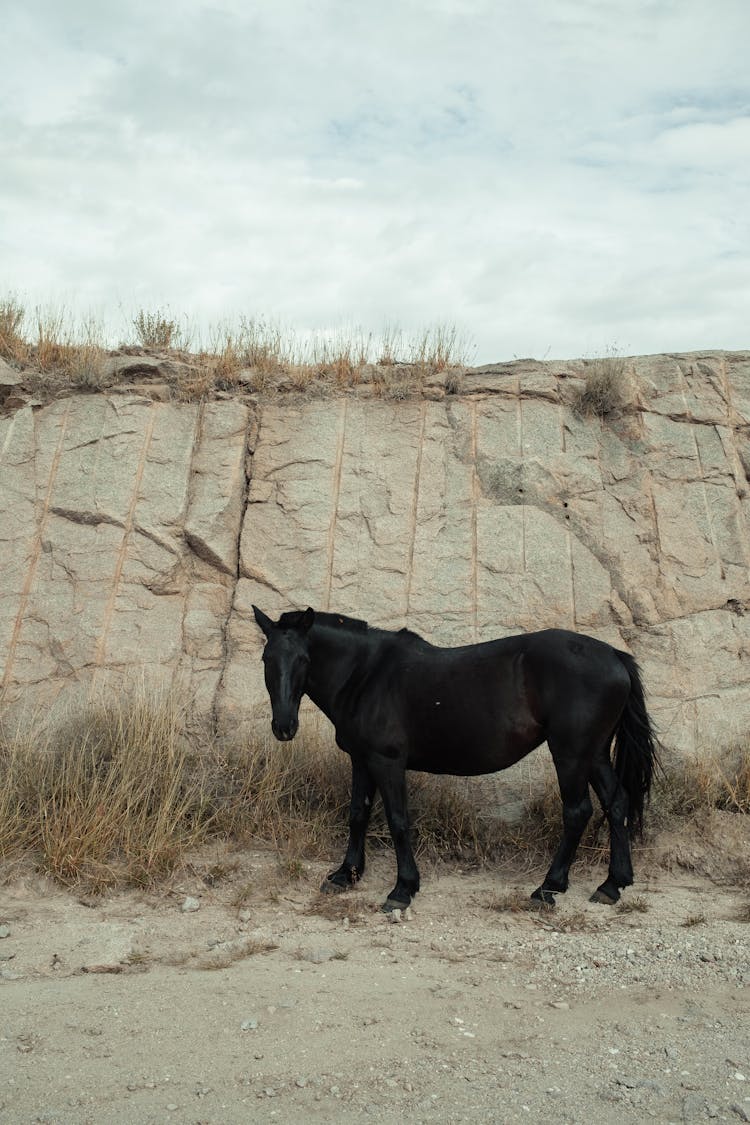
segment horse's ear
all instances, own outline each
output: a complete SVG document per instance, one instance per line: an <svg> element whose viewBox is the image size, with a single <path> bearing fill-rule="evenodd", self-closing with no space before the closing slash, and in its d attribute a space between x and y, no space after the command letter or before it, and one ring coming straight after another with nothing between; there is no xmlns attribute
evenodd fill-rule
<svg viewBox="0 0 750 1125"><path fill-rule="evenodd" d="M304 612L301 617L299 624L300 629L303 633L307 633L313 625L315 617L315 613L312 608L308 607Z"/></svg>
<svg viewBox="0 0 750 1125"><path fill-rule="evenodd" d="M254 604L252 607L256 622L267 638L274 627L273 621L257 607Z"/></svg>

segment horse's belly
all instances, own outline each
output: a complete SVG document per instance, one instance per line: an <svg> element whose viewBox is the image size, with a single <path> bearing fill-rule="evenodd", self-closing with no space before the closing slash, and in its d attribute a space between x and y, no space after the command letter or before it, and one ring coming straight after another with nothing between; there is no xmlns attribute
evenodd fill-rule
<svg viewBox="0 0 750 1125"><path fill-rule="evenodd" d="M525 729L520 726L502 731L477 728L470 730L463 728L453 729L449 722L414 739L407 763L407 768L438 774L448 774L460 776L473 776L496 772L507 768L524 757L544 740L538 725L533 724L533 728Z"/></svg>

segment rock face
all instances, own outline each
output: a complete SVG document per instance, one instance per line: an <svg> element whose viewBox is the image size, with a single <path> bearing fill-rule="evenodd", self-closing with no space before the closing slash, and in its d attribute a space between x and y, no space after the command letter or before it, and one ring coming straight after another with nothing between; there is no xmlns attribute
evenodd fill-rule
<svg viewBox="0 0 750 1125"><path fill-rule="evenodd" d="M745 734L750 726L750 547L748 476L750 471L750 353L708 353L629 360L634 402L615 420L581 419L570 409L570 394L586 369L584 363L515 363L470 370L453 396L433 384L426 398L395 402L355 394L315 399L284 395L180 405L132 394L73 396L39 409L21 408L0 417L0 679L6 712L32 711L99 686L124 685L139 676L181 685L197 717L227 731L248 728L259 704L268 720L252 602L271 614L304 605L359 615L382 627L409 626L436 643L461 643L555 625L586 631L632 651L642 665L652 710L665 744L692 753Z"/></svg>

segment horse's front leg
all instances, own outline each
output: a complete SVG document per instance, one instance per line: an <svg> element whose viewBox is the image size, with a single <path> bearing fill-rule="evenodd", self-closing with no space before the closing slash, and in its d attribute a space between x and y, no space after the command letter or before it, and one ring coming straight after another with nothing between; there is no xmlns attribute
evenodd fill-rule
<svg viewBox="0 0 750 1125"><path fill-rule="evenodd" d="M398 761L377 753L369 759L370 770L380 792L396 853L397 865L397 881L382 908L385 913L408 906L419 889L420 879L410 839L405 768Z"/></svg>
<svg viewBox="0 0 750 1125"><path fill-rule="evenodd" d="M343 862L339 868L329 874L320 889L325 892L336 892L348 889L360 879L365 869L365 839L376 788L376 784L363 762L352 756L352 782L349 821L349 842Z"/></svg>

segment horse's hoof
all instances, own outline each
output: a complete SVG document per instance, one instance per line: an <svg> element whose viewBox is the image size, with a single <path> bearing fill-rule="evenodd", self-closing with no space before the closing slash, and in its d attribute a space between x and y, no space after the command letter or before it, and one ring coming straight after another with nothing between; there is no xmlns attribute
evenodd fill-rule
<svg viewBox="0 0 750 1125"><path fill-rule="evenodd" d="M398 900L389 896L381 907L381 912L389 914L396 910L403 911L409 907L410 903L409 901Z"/></svg>
<svg viewBox="0 0 750 1125"><path fill-rule="evenodd" d="M615 905L619 898L619 892L616 892L616 897L614 897L609 893L600 887L594 891L589 900L593 903L597 903L609 905Z"/></svg>
<svg viewBox="0 0 750 1125"><path fill-rule="evenodd" d="M530 899L532 906L550 909L555 907L555 898L552 892L541 887L539 887L531 894Z"/></svg>
<svg viewBox="0 0 750 1125"><path fill-rule="evenodd" d="M342 885L326 878L320 887L320 892L327 894L338 894L346 892L349 888L348 884Z"/></svg>

